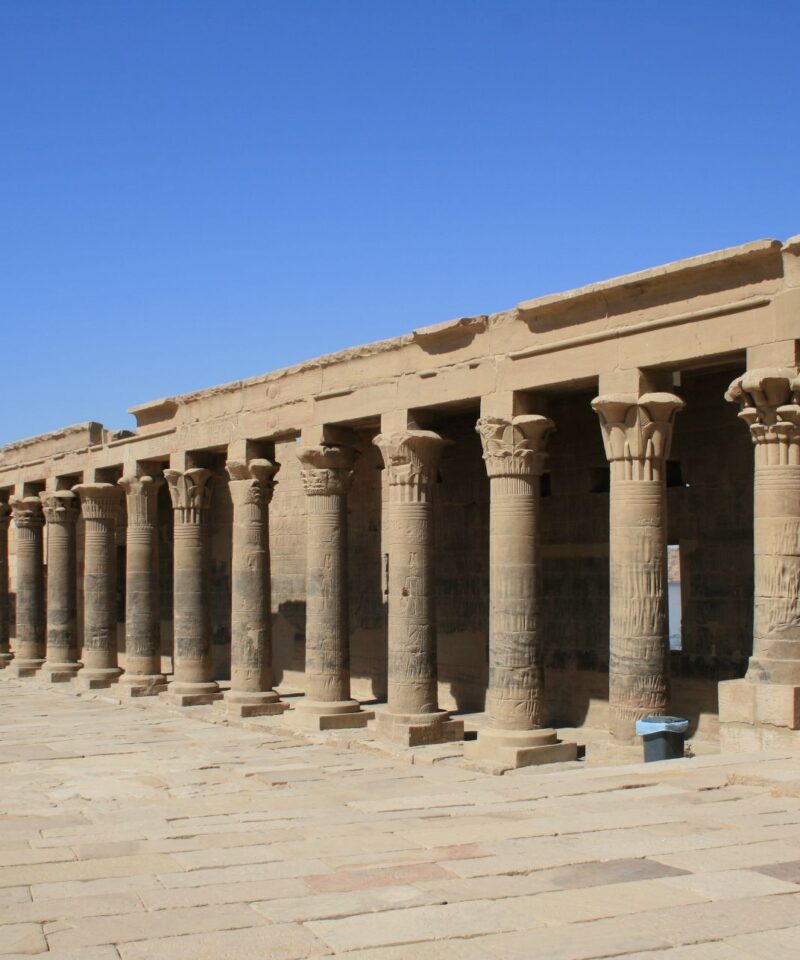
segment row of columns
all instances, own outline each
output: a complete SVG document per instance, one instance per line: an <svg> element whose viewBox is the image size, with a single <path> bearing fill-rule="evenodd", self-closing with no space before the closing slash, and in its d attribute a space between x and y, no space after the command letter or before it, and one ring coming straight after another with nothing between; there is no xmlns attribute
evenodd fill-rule
<svg viewBox="0 0 800 960"><path fill-rule="evenodd" d="M141 475L11 501L17 533L17 673L31 674L43 665L54 680L72 677L79 671L74 594L77 500L85 521L83 682L100 685L116 680L115 529L122 490L127 498L128 526L126 643L128 661L122 684L134 696L162 692L168 687L160 665L156 525L157 478ZM541 574L539 479L546 465L546 441L556 426L545 416L482 417L477 424L491 487L489 669L485 727L465 751L478 759L502 759L515 765L575 757L576 745L561 743L547 726L543 668L545 645L540 616ZM632 743L636 719L669 708L666 545L666 467L675 416L684 403L672 393L607 394L594 399L610 469L610 736L619 743ZM409 429L376 436L388 479L388 705L376 718L380 734L408 745L463 738L463 724L438 706L433 555L433 500L439 460L448 441L430 430ZM760 370L736 379L726 396L739 404L756 446L755 497L755 641L748 679L800 684L800 381L795 370ZM347 499L353 479L354 450L338 443L299 448L302 481L307 497L307 565L306 696L293 713L298 724L318 729L364 725L370 717L351 696L347 596ZM233 509L231 688L221 706L240 715L279 713L287 708L272 687L269 579L268 512L278 465L264 458L227 462ZM207 532L212 474L203 468L165 471L174 513L174 674L167 693L181 704L217 702L222 696L212 674L209 626ZM0 624L7 619L7 508L0 515ZM42 527L50 524L46 629L43 604ZM8 662L7 628L0 627L0 663Z"/></svg>

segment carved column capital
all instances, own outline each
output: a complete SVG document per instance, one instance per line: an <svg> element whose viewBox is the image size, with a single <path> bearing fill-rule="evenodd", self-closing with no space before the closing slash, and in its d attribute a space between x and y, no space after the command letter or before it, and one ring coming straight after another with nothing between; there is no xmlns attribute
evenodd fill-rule
<svg viewBox="0 0 800 960"><path fill-rule="evenodd" d="M164 477L167 482L173 508L179 522L197 524L203 522L210 506L212 483L212 472L204 468L192 468L183 472L175 470L164 471Z"/></svg>
<svg viewBox="0 0 800 960"><path fill-rule="evenodd" d="M164 481L161 476L137 475L126 475L116 481L126 496L127 516L128 527L151 526L157 522L157 494Z"/></svg>
<svg viewBox="0 0 800 960"><path fill-rule="evenodd" d="M749 426L753 442L756 448L756 465L775 465L800 464L800 377L797 371L791 368L761 368L747 372L733 381L725 395L726 400L740 404L739 417Z"/></svg>
<svg viewBox="0 0 800 960"><path fill-rule="evenodd" d="M301 477L306 494L310 496L346 496L352 487L355 452L352 448L333 445L321 445L302 448L296 452L301 464Z"/></svg>
<svg viewBox="0 0 800 960"><path fill-rule="evenodd" d="M80 507L77 495L68 490L42 492L39 495L47 524L74 524L80 513Z"/></svg>
<svg viewBox="0 0 800 960"><path fill-rule="evenodd" d="M555 428L553 422L546 417L538 415L523 415L511 418L485 417L477 420L476 429L481 438L484 459L489 477L526 477L540 476L544 470L547 456L545 446L548 438Z"/></svg>
<svg viewBox="0 0 800 960"><path fill-rule="evenodd" d="M40 527L45 523L41 502L38 496L26 496L11 499L9 504L11 509L15 526L21 529Z"/></svg>
<svg viewBox="0 0 800 960"><path fill-rule="evenodd" d="M675 416L684 406L684 402L672 393L648 393L640 396L621 394L600 395L592 401L592 407L599 416L605 450L614 478L627 480L660 480L664 478L664 463L669 455Z"/></svg>
<svg viewBox="0 0 800 960"><path fill-rule="evenodd" d="M95 482L78 485L72 489L80 498L82 512L85 519L90 520L106 520L118 522L122 498L120 489L114 483Z"/></svg>
<svg viewBox="0 0 800 960"><path fill-rule="evenodd" d="M381 434L375 437L373 442L381 451L387 471L389 486L398 500L426 502L429 498L431 484L436 480L438 464L443 450L450 442L434 432L423 430L409 430L390 434Z"/></svg>
<svg viewBox="0 0 800 960"><path fill-rule="evenodd" d="M271 501L277 481L273 480L280 468L279 463L263 458L247 460L227 460L226 465L226 471L229 477L229 488L235 505L250 503L261 505L268 505Z"/></svg>

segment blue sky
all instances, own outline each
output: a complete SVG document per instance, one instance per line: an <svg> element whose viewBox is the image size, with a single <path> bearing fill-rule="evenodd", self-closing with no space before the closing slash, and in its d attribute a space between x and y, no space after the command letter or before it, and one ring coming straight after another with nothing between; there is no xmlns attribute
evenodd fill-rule
<svg viewBox="0 0 800 960"><path fill-rule="evenodd" d="M92 418L115 428L132 426L128 405L258 374L307 358L466 314L496 311L524 299L748 240L800 234L800 3L727 0L550 0L338 0L36 0L0 0L0 311L5 357L0 384L0 444Z"/></svg>

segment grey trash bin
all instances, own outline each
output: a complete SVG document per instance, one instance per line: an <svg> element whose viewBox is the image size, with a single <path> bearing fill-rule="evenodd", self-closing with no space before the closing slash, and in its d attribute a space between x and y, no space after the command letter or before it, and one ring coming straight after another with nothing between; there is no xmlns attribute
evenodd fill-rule
<svg viewBox="0 0 800 960"><path fill-rule="evenodd" d="M680 758L684 756L684 748L685 734L688 727L688 720L682 718L667 716L649 716L636 722L636 734L643 737L644 745L644 761L649 762Z"/></svg>

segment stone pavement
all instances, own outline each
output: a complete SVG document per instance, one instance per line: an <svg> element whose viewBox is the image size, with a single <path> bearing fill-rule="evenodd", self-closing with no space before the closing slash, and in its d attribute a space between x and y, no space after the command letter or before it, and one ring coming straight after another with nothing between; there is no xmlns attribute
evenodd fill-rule
<svg viewBox="0 0 800 960"><path fill-rule="evenodd" d="M240 727L211 722L213 707L180 713L155 700L115 703L96 695L82 698L29 681L0 682L0 955L6 958L45 954L53 960L270 960L331 956L365 960L576 960L622 956L635 960L726 960L800 957L800 755L714 756L622 768L528 768L494 778L452 762L408 763L345 739L303 739L269 718Z"/></svg>

